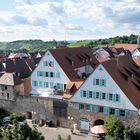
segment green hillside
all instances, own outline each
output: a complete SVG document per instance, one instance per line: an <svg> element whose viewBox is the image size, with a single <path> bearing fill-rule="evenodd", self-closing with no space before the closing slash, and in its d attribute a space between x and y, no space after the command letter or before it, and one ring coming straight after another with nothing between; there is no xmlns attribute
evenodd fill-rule
<svg viewBox="0 0 140 140"><path fill-rule="evenodd" d="M116 43L129 43L136 44L137 40L137 35L132 35L128 36L119 36L106 39L90 40L86 40L74 41L70 43L69 43L65 41L57 41L55 40L51 41L33 40L22 40L10 42L0 42L0 52L8 53L11 52L35 52L39 51L46 50L55 46L56 47L63 47L67 45L69 47L74 48L72 47L77 47L84 46L92 48L97 47L100 45L112 45Z"/></svg>
<svg viewBox="0 0 140 140"><path fill-rule="evenodd" d="M129 36L118 36L110 38L105 39L91 40L84 40L73 42L67 46L72 47L86 46L92 48L96 47L100 45L112 45L117 43L121 43L136 44L137 42L137 35L133 35L133 34Z"/></svg>

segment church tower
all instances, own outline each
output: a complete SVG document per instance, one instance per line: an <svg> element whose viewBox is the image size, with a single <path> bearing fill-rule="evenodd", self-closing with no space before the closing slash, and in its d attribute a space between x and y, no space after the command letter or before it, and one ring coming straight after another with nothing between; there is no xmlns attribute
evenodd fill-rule
<svg viewBox="0 0 140 140"><path fill-rule="evenodd" d="M140 35L138 35L137 41L137 45L139 49L140 47Z"/></svg>

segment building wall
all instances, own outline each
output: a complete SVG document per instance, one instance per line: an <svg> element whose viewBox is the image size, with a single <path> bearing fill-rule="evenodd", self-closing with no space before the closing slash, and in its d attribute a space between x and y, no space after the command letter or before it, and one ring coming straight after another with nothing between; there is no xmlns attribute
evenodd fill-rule
<svg viewBox="0 0 140 140"><path fill-rule="evenodd" d="M13 86L1 85L0 86L0 99L9 100L14 100L15 96L14 95L14 87Z"/></svg>
<svg viewBox="0 0 140 140"><path fill-rule="evenodd" d="M43 57L38 65L34 71L31 76L31 86L33 91L33 89L37 91L37 92L40 91L41 91L53 89L52 87L54 87L56 83L63 84L63 88L64 88L64 84L67 84L69 80L69 79L63 71L57 62L48 50L45 55ZM48 73L52 72L54 73L54 77L52 78L53 77L38 76L38 71L50 72ZM44 62L46 62L47 60L48 62L51 61L53 62L53 67L48 66L44 66ZM48 88L44 87L44 82L48 82L49 87ZM38 81L38 86L34 86L33 84L33 81ZM57 77L57 73L60 73L60 77L58 79ZM39 82L42 82L42 86L39 86ZM53 83L53 86L50 84Z"/></svg>
<svg viewBox="0 0 140 140"><path fill-rule="evenodd" d="M17 94L24 95L24 83L22 83L18 85L15 85L14 90L14 94ZM25 86L25 88L26 88L26 87Z"/></svg>
<svg viewBox="0 0 140 140"><path fill-rule="evenodd" d="M29 94L31 90L31 77L27 77L29 78L23 79L24 87L24 94L22 95L29 95Z"/></svg>
<svg viewBox="0 0 140 140"><path fill-rule="evenodd" d="M70 100L72 102L84 103L94 105L104 106L109 107L121 109L124 109L137 111L136 107L131 103L127 97L119 87L102 65L100 64L96 69L88 78L80 88ZM84 91L82 90L89 91L90 91L102 93L112 93L114 98L115 94L118 94L120 98L119 101L120 102L116 102L107 100L92 98L85 97L81 97L81 91ZM93 83L93 79L97 79L95 78L100 79L105 79L106 83L106 85L105 86L95 85Z"/></svg>

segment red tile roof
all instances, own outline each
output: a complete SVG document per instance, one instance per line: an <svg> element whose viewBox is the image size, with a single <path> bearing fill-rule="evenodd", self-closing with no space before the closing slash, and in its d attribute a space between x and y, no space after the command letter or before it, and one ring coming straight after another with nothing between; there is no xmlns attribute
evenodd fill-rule
<svg viewBox="0 0 140 140"><path fill-rule="evenodd" d="M134 51L137 47L137 44L115 44L114 47L117 48L123 48L125 50L129 50L130 52Z"/></svg>
<svg viewBox="0 0 140 140"><path fill-rule="evenodd" d="M67 48L51 49L49 50L58 63L61 67L65 73L69 78L71 81L75 81L76 79L80 79L79 78L75 70L75 69L83 66L90 65L94 68L99 64L99 63L95 57L92 53L91 49L90 49L86 47L80 47L78 48ZM83 61L84 59L84 63Z"/></svg>
<svg viewBox="0 0 140 140"><path fill-rule="evenodd" d="M133 58L134 62L140 67L140 58Z"/></svg>
<svg viewBox="0 0 140 140"><path fill-rule="evenodd" d="M131 102L136 108L140 108L140 68L138 67L130 56L121 56L117 59L113 59L108 61L106 61L102 63L103 65L110 75L114 80L120 88L128 98Z"/></svg>

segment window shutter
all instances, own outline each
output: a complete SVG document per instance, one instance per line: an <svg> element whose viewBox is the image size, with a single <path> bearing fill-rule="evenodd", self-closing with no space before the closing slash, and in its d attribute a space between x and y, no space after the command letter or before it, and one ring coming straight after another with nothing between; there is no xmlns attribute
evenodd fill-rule
<svg viewBox="0 0 140 140"><path fill-rule="evenodd" d="M119 109L115 109L115 116L118 117L119 117Z"/></svg>
<svg viewBox="0 0 140 140"><path fill-rule="evenodd" d="M105 115L109 115L109 108L108 107L104 107L103 110Z"/></svg>
<svg viewBox="0 0 140 140"><path fill-rule="evenodd" d="M104 85L106 88L106 79L104 79Z"/></svg>
<svg viewBox="0 0 140 140"><path fill-rule="evenodd" d="M98 113L99 111L99 106L95 106L95 113Z"/></svg>
<svg viewBox="0 0 140 140"><path fill-rule="evenodd" d="M60 72L57 72L56 74L56 78L60 78Z"/></svg>
<svg viewBox="0 0 140 140"><path fill-rule="evenodd" d="M128 110L125 110L125 118L128 118L129 112Z"/></svg>
<svg viewBox="0 0 140 140"><path fill-rule="evenodd" d="M94 100L96 97L96 92L94 90L92 93L93 95Z"/></svg>
<svg viewBox="0 0 140 140"><path fill-rule="evenodd" d="M93 85L96 85L96 79L93 79Z"/></svg>
<svg viewBox="0 0 140 140"><path fill-rule="evenodd" d="M77 103L75 103L75 108L79 110L79 104Z"/></svg>
<svg viewBox="0 0 140 140"><path fill-rule="evenodd" d="M60 89L63 90L63 84L60 84Z"/></svg>
<svg viewBox="0 0 140 140"><path fill-rule="evenodd" d="M118 93L118 102L120 102L120 95Z"/></svg>
<svg viewBox="0 0 140 140"><path fill-rule="evenodd" d="M107 102L109 99L109 95L110 94L106 93L106 98Z"/></svg>
<svg viewBox="0 0 140 140"><path fill-rule="evenodd" d="M116 94L113 94L113 101L116 102Z"/></svg>
<svg viewBox="0 0 140 140"><path fill-rule="evenodd" d="M100 80L99 83L100 81L100 86L102 86L102 79L100 79Z"/></svg>
<svg viewBox="0 0 140 140"><path fill-rule="evenodd" d="M53 89L53 82L50 82L50 88Z"/></svg>
<svg viewBox="0 0 140 140"><path fill-rule="evenodd" d="M90 106L90 112L94 111L93 110L93 106L91 104Z"/></svg>
<svg viewBox="0 0 140 140"><path fill-rule="evenodd" d="M81 97L83 97L83 91L81 89L80 93L81 91Z"/></svg>
<svg viewBox="0 0 140 140"><path fill-rule="evenodd" d="M99 98L101 101L102 97L102 92L99 92Z"/></svg>
<svg viewBox="0 0 140 140"><path fill-rule="evenodd" d="M54 63L55 62L51 61L52 67L54 67Z"/></svg>

